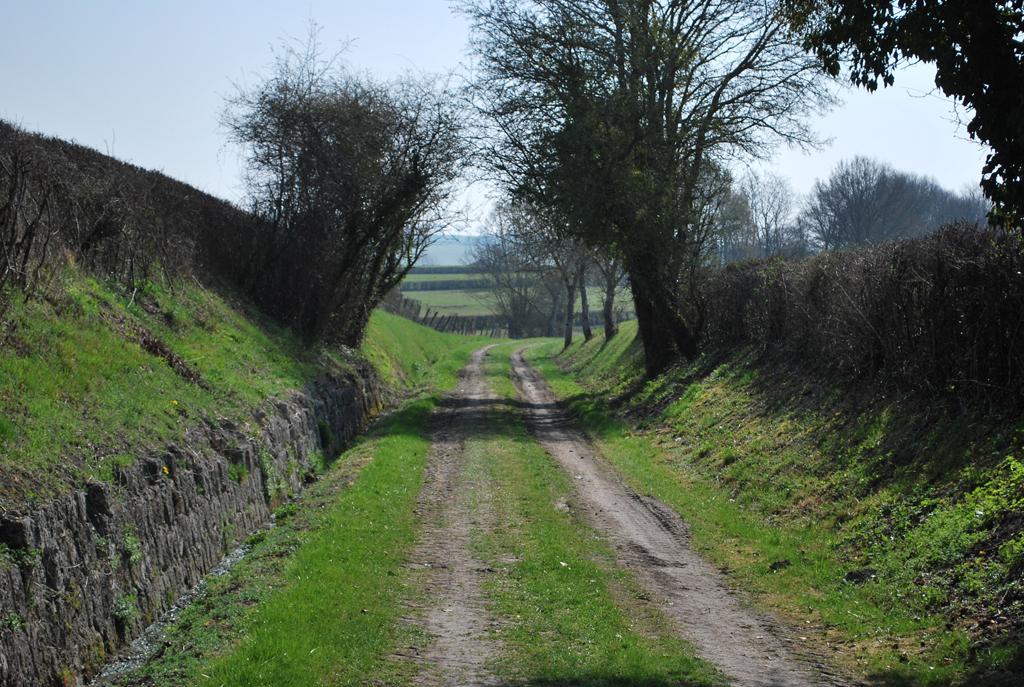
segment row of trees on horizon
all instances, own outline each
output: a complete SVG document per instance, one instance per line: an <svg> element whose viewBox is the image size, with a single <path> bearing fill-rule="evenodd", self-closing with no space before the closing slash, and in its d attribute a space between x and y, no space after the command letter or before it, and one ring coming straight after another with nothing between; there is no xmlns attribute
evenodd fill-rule
<svg viewBox="0 0 1024 687"><path fill-rule="evenodd" d="M922 235L954 222L985 225L992 206L977 186L958 193L944 189L934 180L893 169L890 165L870 158L857 157L839 163L827 180L818 180L806 198L800 199L786 179L774 174L749 171L737 180L723 173L717 192L705 195L707 207L700 214L706 225L700 230L710 235L703 263L710 266L770 257L800 258L819 252ZM616 322L633 315L619 305L628 286L621 261L561 233L541 211L530 205L508 201L497 205L481 229L481 236L466 256L471 268L483 277L484 300L505 323L510 337L563 336L568 347L577 327L589 341L592 323L603 324L608 339L617 332ZM598 287L603 297L592 316L586 286Z"/></svg>
<svg viewBox="0 0 1024 687"><path fill-rule="evenodd" d="M714 218L718 240L714 255L720 263L773 256L800 257L813 253L917 236L936 230L948 223L963 222L985 226L993 206L978 187L968 187L958 192L947 190L932 179L893 169L891 165L875 159L859 156L839 163L826 180L817 180L805 198L799 198L785 178L769 172L749 172L727 188Z"/></svg>

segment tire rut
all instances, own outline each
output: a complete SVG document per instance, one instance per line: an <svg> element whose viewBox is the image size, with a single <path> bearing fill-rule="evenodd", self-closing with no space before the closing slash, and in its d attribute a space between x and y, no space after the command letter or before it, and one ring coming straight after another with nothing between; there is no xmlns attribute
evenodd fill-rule
<svg viewBox="0 0 1024 687"><path fill-rule="evenodd" d="M657 500L639 495L626 486L616 471L603 459L581 430L575 427L564 410L560 408L545 380L531 367L522 354L525 346L512 353L512 378L522 404L526 423L536 440L577 482L577 497L592 525L607 534L614 543L619 564L636 572L666 614L678 623L681 637L696 645L702 657L718 666L732 683L746 687L799 687L833 685L837 687L858 684L841 679L828 665L813 656L813 647L800 647L801 660L792 649L797 643L772 619L743 606L724 584L722 574L690 549L688 527L671 507Z"/></svg>
<svg viewBox="0 0 1024 687"><path fill-rule="evenodd" d="M434 640L424 646L411 646L397 654L396 659L413 662L422 666L413 683L425 687L448 686L489 686L499 684L484 664L498 651L498 643L488 638L489 630L494 624L479 590L486 566L472 555L469 546L472 529L487 526L489 514L484 503L474 504L472 499L487 488L474 482L465 474L467 438L482 433L490 402L497 398L488 393L480 368L490 346L474 353L455 390L446 396L428 420L427 428L432 444L416 513L423 523L419 542L406 565L413 570L414 583L428 594L428 604L407 617L405 621L422 627Z"/></svg>

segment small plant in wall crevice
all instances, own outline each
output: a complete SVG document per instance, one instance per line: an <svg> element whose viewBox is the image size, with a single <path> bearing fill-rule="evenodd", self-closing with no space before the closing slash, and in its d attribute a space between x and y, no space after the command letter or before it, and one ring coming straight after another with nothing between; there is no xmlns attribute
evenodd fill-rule
<svg viewBox="0 0 1024 687"><path fill-rule="evenodd" d="M130 624L139 614L136 604L136 599L134 595L128 595L126 596L119 596L116 600L114 604L113 614L116 620L120 622L124 625Z"/></svg>

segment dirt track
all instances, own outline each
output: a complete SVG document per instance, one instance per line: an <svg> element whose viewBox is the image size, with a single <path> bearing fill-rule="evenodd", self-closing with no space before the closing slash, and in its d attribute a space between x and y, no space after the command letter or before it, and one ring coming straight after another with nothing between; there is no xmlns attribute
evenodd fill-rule
<svg viewBox="0 0 1024 687"><path fill-rule="evenodd" d="M423 666L416 682L421 685L469 686L497 684L496 679L485 670L485 662L497 649L497 644L487 638L487 629L494 623L486 611L478 588L485 566L470 554L469 541L472 527L486 526L486 503L471 509L468 499L485 491L486 485L471 484L464 470L466 460L465 441L487 421L488 402L496 398L487 392L481 368L488 347L476 351L455 390L445 398L430 418L428 428L432 444L417 510L424 523L420 539L408 565L431 598L427 607L420 610L423 616L407 620L420 624L435 640L424 647L410 647L399 656Z"/></svg>
<svg viewBox="0 0 1024 687"><path fill-rule="evenodd" d="M822 676L823 665L813 670L794 660L787 645L793 642L773 631L771 621L751 611L726 590L720 573L689 549L687 526L670 507L654 499L643 497L627 487L560 407L544 379L530 367L519 348L513 355L513 380L525 409L526 422L539 443L577 482L577 498L583 504L591 524L608 535L615 544L618 562L637 573L654 598L662 600L662 609L678 622L681 636L695 644L703 658L712 662L737 684L755 687L794 687L847 684L832 676Z"/></svg>
<svg viewBox="0 0 1024 687"><path fill-rule="evenodd" d="M690 550L687 526L669 506L631 491L556 402L545 380L529 366L520 349L513 354L513 381L518 392L524 419L537 442L576 480L576 500L590 524L607 535L614 544L618 563L634 572L665 613L676 621L679 635L695 645L702 657L718 666L733 684L754 687L799 687L850 684L831 674L824 664L795 659L791 647L801 640L779 631L770 620L747 608L724 587L722 574ZM486 670L486 661L502 648L486 636L496 621L488 615L478 587L486 568L468 551L472 527L487 527L487 485L471 484L464 471L466 461L465 440L483 429L494 396L487 391L481 367L488 348L475 353L459 384L433 416L429 429L434 440L418 511L424 520L423 535L409 565L418 572L431 600L418 617L412 619L436 638L427 647L412 647L399 657L422 664L418 685L496 685L501 681ZM800 655L815 655L810 647L798 647Z"/></svg>

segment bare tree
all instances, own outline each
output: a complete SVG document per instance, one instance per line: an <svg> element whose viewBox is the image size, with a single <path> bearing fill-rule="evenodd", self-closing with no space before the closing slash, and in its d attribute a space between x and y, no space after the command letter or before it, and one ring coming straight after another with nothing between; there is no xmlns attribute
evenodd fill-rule
<svg viewBox="0 0 1024 687"><path fill-rule="evenodd" d="M0 147L0 316L5 310L5 286L14 285L28 291L33 277L44 264L52 233L48 224L45 220L50 202L50 190L46 182L33 176L21 146L11 143L16 137L18 132L13 130L2 130L7 145Z"/></svg>
<svg viewBox="0 0 1024 687"><path fill-rule="evenodd" d="M595 255L594 264L597 271L600 275L603 289L603 322L606 340L610 340L618 331L618 325L616 319L615 303L619 290L622 286L625 274L621 257L609 257L599 253Z"/></svg>
<svg viewBox="0 0 1024 687"><path fill-rule="evenodd" d="M934 180L894 170L891 165L869 158L859 156L838 164L827 181L816 181L798 220L814 245L820 249L836 249L863 243L872 243L917 235L937 229L945 222L964 218L972 220L982 219L986 204L984 200L970 195L959 196L943 189Z"/></svg>
<svg viewBox="0 0 1024 687"><path fill-rule="evenodd" d="M779 140L802 146L815 144L804 116L832 103L817 64L794 45L773 4L740 0L463 0L460 5L473 21L475 51L482 64L473 95L490 129L485 150L491 172L518 196L561 215L565 229L589 245L619 251L627 271L650 375L660 373L678 357L695 355L701 324L700 308L692 307L692 283L710 244L696 231L702 226L700 192L709 177L708 168L733 155L764 156Z"/></svg>
<svg viewBox="0 0 1024 687"><path fill-rule="evenodd" d="M576 315L576 300L579 295L581 309L580 313L586 341L592 338L589 322L589 305L586 292L586 278L593 256L593 251L585 246L581 241L559 226L560 219L556 214L547 212L528 202L513 202L509 206L519 220L512 225L519 239L534 256L536 270L538 274L547 272L556 275L561 283L561 293L565 294L563 335L566 349L572 344Z"/></svg>
<svg viewBox="0 0 1024 687"><path fill-rule="evenodd" d="M536 219L528 210L508 203L498 203L484 224L482 235L470 252L471 265L489 283L481 298L505 321L510 338L517 339L537 335L555 336L557 318L562 308L563 281L546 260L546 247L539 246L539 233L530 226Z"/></svg>
<svg viewBox="0 0 1024 687"><path fill-rule="evenodd" d="M993 208L993 204L986 196L981 186L968 184L959 193L949 194L941 201L938 210L940 223L961 221L982 226L988 223L988 217Z"/></svg>
<svg viewBox="0 0 1024 687"><path fill-rule="evenodd" d="M242 87L228 102L222 119L230 140L243 148L247 157L247 183L252 211L262 220L256 233L238 249L243 256L237 277L264 307L310 336L358 346L373 308L397 285L450 219L454 187L466 159L459 110L443 83L427 78L406 78L384 85L348 73L337 56L325 59L317 45L315 25L305 45L286 44L275 56L272 75L252 88Z"/></svg>
<svg viewBox="0 0 1024 687"><path fill-rule="evenodd" d="M581 319L583 324L585 340L589 341L592 337L589 321L589 305L586 292L586 275L592 259L592 252L579 241L566 234L560 232L548 225L546 240L542 243L547 249L547 255L563 282L567 296L566 303L566 315L564 329L564 347L568 348L572 344L576 312L575 307L577 293L579 294L581 306Z"/></svg>
<svg viewBox="0 0 1024 687"><path fill-rule="evenodd" d="M762 257L781 255L793 256L803 253L802 237L795 220L796 196L787 179L770 172L759 174L751 170L740 182L739 191L745 199L751 233Z"/></svg>
<svg viewBox="0 0 1024 687"><path fill-rule="evenodd" d="M714 242L715 246L709 261L713 264L720 264L755 258L759 250L757 240L750 222L746 196L731 188L729 192L723 199L719 213L715 218Z"/></svg>

